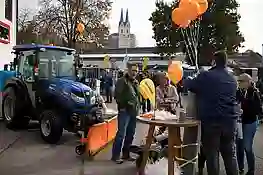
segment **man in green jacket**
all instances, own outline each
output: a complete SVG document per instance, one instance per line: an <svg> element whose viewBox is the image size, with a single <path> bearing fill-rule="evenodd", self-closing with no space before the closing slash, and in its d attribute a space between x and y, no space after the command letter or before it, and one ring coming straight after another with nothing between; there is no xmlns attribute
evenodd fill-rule
<svg viewBox="0 0 263 175"><path fill-rule="evenodd" d="M133 141L136 127L136 116L138 115L140 107L138 83L135 79L135 77L138 72L138 67L128 63L127 65L128 71L123 77L119 78L116 84L115 91L115 97L118 107L118 129L115 140L113 144L112 152L112 156L111 160L119 164L123 163L123 160L127 160L131 161L133 160L130 155L129 149ZM121 150L123 156L120 158Z"/></svg>

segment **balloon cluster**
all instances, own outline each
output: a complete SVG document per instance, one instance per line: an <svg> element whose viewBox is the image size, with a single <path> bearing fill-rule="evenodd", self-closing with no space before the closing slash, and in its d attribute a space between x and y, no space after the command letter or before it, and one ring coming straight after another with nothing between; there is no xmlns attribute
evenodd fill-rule
<svg viewBox="0 0 263 175"><path fill-rule="evenodd" d="M205 13L208 8L208 4L207 0L180 0L179 5L179 7L174 9L172 12L172 21L177 25L182 28L187 28L191 22L195 20L204 13Z"/></svg>

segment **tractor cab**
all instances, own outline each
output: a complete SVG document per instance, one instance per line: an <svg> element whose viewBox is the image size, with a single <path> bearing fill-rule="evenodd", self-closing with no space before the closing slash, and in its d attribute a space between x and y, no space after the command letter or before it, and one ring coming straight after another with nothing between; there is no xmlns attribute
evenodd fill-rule
<svg viewBox="0 0 263 175"><path fill-rule="evenodd" d="M15 76L7 80L4 87L4 91L2 101L2 113L6 123L7 127L12 128L24 127L28 125L30 119L37 120L40 122L40 129L42 138L49 143L54 143L58 142L64 129L73 132L81 128L80 121L91 114L94 115L100 115L98 96L90 87L80 82L76 81L76 77L75 70L78 65L74 59L75 49L53 46L37 45L31 44L33 45L22 45L14 46L13 48L15 56L13 65L15 72Z"/></svg>
<svg viewBox="0 0 263 175"><path fill-rule="evenodd" d="M36 106L35 101L36 93L40 93L46 89L53 82L59 79L64 79L75 80L74 73L74 56L75 50L68 48L54 46L38 45L20 45L13 47L15 56L14 60L14 64L16 72L17 72L16 77L23 81L27 88L31 100L34 107Z"/></svg>
<svg viewBox="0 0 263 175"><path fill-rule="evenodd" d="M75 50L73 49L61 47L51 46L29 45L18 45L13 48L14 50L15 57L14 61L14 65L17 66L17 70L20 75L23 75L24 80L28 82L36 82L42 79L50 79L56 77L64 78L69 79L74 79L74 56Z"/></svg>

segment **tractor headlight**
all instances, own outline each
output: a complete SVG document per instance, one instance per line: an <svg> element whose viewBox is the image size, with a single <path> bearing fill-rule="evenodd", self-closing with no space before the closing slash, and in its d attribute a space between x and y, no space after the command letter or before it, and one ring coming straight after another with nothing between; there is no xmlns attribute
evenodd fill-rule
<svg viewBox="0 0 263 175"><path fill-rule="evenodd" d="M84 97L80 97L76 95L73 93L71 93L71 97L73 101L74 100L76 102L81 103L85 103L85 98Z"/></svg>

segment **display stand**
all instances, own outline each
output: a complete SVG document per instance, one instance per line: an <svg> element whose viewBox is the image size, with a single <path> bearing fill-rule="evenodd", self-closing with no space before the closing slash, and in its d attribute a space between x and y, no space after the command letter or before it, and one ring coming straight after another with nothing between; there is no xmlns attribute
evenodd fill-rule
<svg viewBox="0 0 263 175"><path fill-rule="evenodd" d="M139 122L150 125L149 126L148 135L147 134L146 143L144 150L143 158L140 168L139 166L138 174L141 175L145 175L145 169L149 155L149 150L153 140L153 136L154 132L156 126L160 126L167 127L168 129L168 175L174 175L175 166L173 161L177 161L179 165L185 164L185 165L193 162L193 160L187 160L183 159L182 150L183 147L186 147L190 145L183 145L182 141L181 140L180 129L181 127L186 128L198 127L199 125L199 121L192 119L185 118L184 120L159 120L140 117L138 116L137 118ZM195 143L196 146L199 143Z"/></svg>

